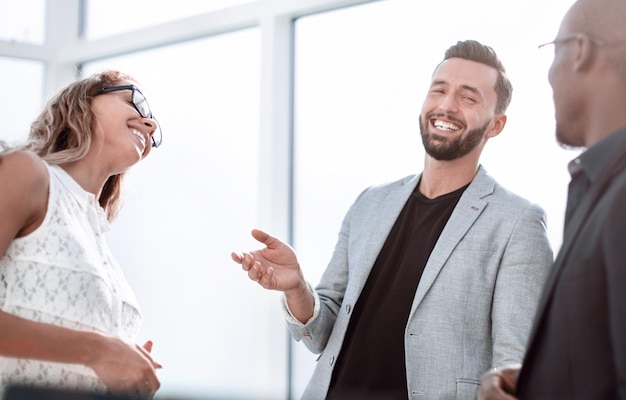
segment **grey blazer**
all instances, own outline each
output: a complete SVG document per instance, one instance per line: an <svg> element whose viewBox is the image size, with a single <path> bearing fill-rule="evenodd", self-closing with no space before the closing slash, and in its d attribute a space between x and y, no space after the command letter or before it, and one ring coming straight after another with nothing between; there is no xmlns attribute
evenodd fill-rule
<svg viewBox="0 0 626 400"><path fill-rule="evenodd" d="M533 317L547 271L554 259L546 233L545 213L540 207L504 189L481 166L476 177L463 194L436 244L426 265L414 298L404 337L408 393L408 399L476 399L481 375L489 369L522 360ZM315 291L316 313L305 325L288 318L288 325L295 340L302 340L312 352L321 354L302 399L323 399L327 392L335 362L339 354L352 311L372 267L399 213L419 181L420 175L413 175L392 183L369 188L362 192L345 216L333 256Z"/></svg>

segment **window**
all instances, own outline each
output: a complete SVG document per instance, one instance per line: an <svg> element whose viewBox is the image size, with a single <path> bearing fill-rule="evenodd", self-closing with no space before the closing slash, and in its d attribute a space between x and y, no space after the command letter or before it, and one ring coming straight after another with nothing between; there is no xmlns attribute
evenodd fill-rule
<svg viewBox="0 0 626 400"><path fill-rule="evenodd" d="M199 14L223 9L252 2L257 0L176 0L175 4L170 2L156 2L152 0L135 0L131 1L121 0L87 0L87 29L86 36L90 40L113 35L188 17Z"/></svg>
<svg viewBox="0 0 626 400"><path fill-rule="evenodd" d="M41 111L43 99L43 65L38 62L20 60L0 57L0 85L3 89L3 94L0 98L0 139L8 143L19 143L26 140L28 136L30 125Z"/></svg>
<svg viewBox="0 0 626 400"><path fill-rule="evenodd" d="M161 396L205 396L250 398L262 392L270 398L278 398L284 395L286 373L275 375L269 370L271 365L285 363L285 334L276 300L254 285L230 259L230 252L249 249L241 246L253 246L249 233L257 218L258 145L259 107L259 33L256 28L85 64L84 75L105 69L119 69L138 79L163 132L163 144L130 171L125 204L109 235L109 241L136 293L144 311L143 333L151 335L142 340L153 340L155 358L165 366L159 373L162 385ZM241 371L260 366L246 386L241 384Z"/></svg>
<svg viewBox="0 0 626 400"><path fill-rule="evenodd" d="M43 44L44 40L44 32L45 26L44 22L45 8L45 0L22 0L18 2L11 0L0 0L0 40L4 40L34 44Z"/></svg>

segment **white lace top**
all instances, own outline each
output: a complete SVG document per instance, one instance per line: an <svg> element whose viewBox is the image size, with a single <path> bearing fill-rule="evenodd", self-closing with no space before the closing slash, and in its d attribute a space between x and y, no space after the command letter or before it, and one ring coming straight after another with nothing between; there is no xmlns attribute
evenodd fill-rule
<svg viewBox="0 0 626 400"><path fill-rule="evenodd" d="M47 213L41 226L27 236L13 240L4 257L0 259L0 310L31 320L77 329L102 332L134 342L140 328L141 314L134 295L105 241L105 233L110 228L104 212L94 195L85 191L60 167L47 165L50 173L50 189ZM55 363L0 357L0 396L8 384L13 383L95 391L107 390L104 385L90 368L79 365Z"/></svg>

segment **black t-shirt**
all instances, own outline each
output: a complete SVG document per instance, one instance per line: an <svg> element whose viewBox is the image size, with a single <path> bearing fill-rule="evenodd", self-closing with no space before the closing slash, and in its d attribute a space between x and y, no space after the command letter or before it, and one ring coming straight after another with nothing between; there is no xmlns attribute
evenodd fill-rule
<svg viewBox="0 0 626 400"><path fill-rule="evenodd" d="M355 306L332 377L327 399L374 399L378 400L407 399L404 339L404 333L416 290L426 263L443 229L467 185L457 190L433 199L428 199L416 188L403 208L381 250Z"/></svg>

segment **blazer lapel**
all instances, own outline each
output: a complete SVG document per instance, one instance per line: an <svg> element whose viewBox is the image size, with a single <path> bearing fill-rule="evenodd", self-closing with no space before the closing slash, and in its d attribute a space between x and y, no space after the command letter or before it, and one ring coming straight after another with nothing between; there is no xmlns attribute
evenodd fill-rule
<svg viewBox="0 0 626 400"><path fill-rule="evenodd" d="M353 241L360 244L360 251L354 251L359 255L359 259L355 261L355 265L369 266L366 268L355 268L356 287L360 293L383 246L400 213L420 179L421 174L410 177L396 190L392 190L379 204L377 209L369 212L367 218L374 218L374 222L366 224L373 228L370 230L363 230L358 234L362 235Z"/></svg>
<svg viewBox="0 0 626 400"><path fill-rule="evenodd" d="M458 244L481 214L487 203L484 199L482 198L494 192L495 182L481 166L475 178L462 195L449 220L443 230L432 252L426 265L419 283L411 311L411 315L415 311L434 282L441 269Z"/></svg>

